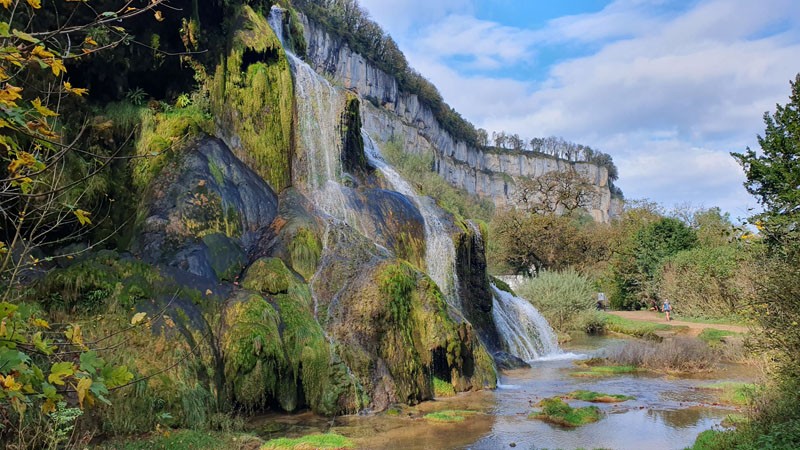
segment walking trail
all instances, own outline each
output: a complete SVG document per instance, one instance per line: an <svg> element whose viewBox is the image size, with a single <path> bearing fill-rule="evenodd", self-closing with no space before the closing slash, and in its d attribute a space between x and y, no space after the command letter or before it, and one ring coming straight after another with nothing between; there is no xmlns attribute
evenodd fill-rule
<svg viewBox="0 0 800 450"><path fill-rule="evenodd" d="M745 326L721 324L711 324L691 322L676 320L666 321L664 313L658 313L654 311L609 311L609 313L626 319L663 324L668 324L672 326L686 326L689 330L688 334L696 336L700 334L705 329L710 328L741 333L745 333L750 330Z"/></svg>

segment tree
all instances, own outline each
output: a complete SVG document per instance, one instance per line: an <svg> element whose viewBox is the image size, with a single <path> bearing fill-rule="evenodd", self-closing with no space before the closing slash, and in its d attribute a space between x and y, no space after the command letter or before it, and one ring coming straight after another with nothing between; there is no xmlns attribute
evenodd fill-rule
<svg viewBox="0 0 800 450"><path fill-rule="evenodd" d="M744 169L747 179L744 185L749 192L756 197L765 210L762 214L755 216L754 219L772 242L778 243L786 234L799 235L798 218L800 214L800 73L791 84L790 102L784 106L778 105L774 114L764 113L764 120L766 127L764 136L758 136L758 142L761 149L760 155L748 147L744 153L731 153Z"/></svg>
<svg viewBox="0 0 800 450"><path fill-rule="evenodd" d="M63 401L80 406L98 401L105 402L109 389L126 385L134 376L127 368L107 363L97 352L98 342L84 342L79 324L50 325L36 308L18 302L22 290L18 284L20 277L48 261L37 259L42 247L60 245L88 234L96 218L86 205L99 175L118 155L114 152L99 154L82 147L80 143L85 127L70 128L76 121L67 114L67 105L73 105L89 92L72 84L66 73L71 63L131 40L120 24L144 13L152 14L160 21L162 0L139 3L131 1L106 2L100 12L87 2L60 1L43 5L40 0L0 0L0 10L4 13L0 29L0 169L0 336L0 435L16 431L19 446L34 445L20 431L5 428L6 423L22 424L27 414L50 415ZM142 314L134 317L132 329L148 321ZM53 448L64 443L50 440ZM16 415L19 421L9 421Z"/></svg>
<svg viewBox="0 0 800 450"><path fill-rule="evenodd" d="M534 178L520 177L516 179L515 201L518 206L530 212L540 214L564 214L569 215L574 214L577 210L590 206L596 194L594 187L587 178L579 173L573 166L569 165L565 171L554 170Z"/></svg>

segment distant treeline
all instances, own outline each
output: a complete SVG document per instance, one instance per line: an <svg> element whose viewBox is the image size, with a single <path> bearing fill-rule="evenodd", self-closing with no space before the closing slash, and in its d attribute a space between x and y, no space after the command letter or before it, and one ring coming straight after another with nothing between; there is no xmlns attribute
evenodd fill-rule
<svg viewBox="0 0 800 450"><path fill-rule="evenodd" d="M380 69L396 78L402 91L417 95L421 103L430 108L442 127L455 138L474 146L478 145L478 134L474 126L446 103L435 86L410 66L394 40L375 22L369 18L367 11L360 6L356 0L293 0L292 4L310 18L321 25L331 34L342 38L352 50L360 54Z"/></svg>
<svg viewBox="0 0 800 450"><path fill-rule="evenodd" d="M560 137L534 138L529 140L522 138L517 134L509 134L503 131L491 133L491 138L486 130L478 129L478 144L485 147L492 147L516 151L531 151L574 162L586 162L607 168L610 181L618 180L618 170L611 155L584 145L571 142Z"/></svg>

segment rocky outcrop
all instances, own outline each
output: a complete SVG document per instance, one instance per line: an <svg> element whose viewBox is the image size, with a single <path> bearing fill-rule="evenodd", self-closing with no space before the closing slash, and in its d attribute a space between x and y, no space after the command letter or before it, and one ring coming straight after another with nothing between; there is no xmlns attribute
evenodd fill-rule
<svg viewBox="0 0 800 450"><path fill-rule="evenodd" d="M417 96L400 91L396 80L371 64L359 54L353 52L345 43L329 34L320 26L303 18L307 44L307 61L318 70L330 74L339 82L365 99L362 108L363 126L371 135L384 142L394 139L401 139L406 150L413 152L432 152L435 156L435 170L452 184L472 194L491 199L497 205L512 205L516 188L513 177L536 177L553 170L566 170L568 165L572 165L593 184L595 194L587 209L596 221L605 222L618 213L619 205L611 196L606 168L586 163L571 163L531 152L478 149L454 138L442 128L430 108L420 103Z"/></svg>

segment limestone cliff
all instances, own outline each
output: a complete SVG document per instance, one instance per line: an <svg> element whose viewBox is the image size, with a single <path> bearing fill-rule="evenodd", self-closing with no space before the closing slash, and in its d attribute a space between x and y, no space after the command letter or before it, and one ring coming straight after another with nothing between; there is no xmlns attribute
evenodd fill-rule
<svg viewBox="0 0 800 450"><path fill-rule="evenodd" d="M326 32L322 27L303 17L308 63L317 69L333 76L337 81L363 98L362 114L363 126L372 135L383 142L400 138L406 150L419 153L431 151L435 156L435 170L450 183L472 194L491 199L496 205L512 205L515 192L514 177L536 177L553 170L565 170L570 163L593 184L595 191L592 202L586 208L597 222L606 222L616 215L622 204L612 197L606 168L587 163L574 163L530 152L476 148L454 138L442 128L430 108L420 103L417 96L400 91L397 81L393 77L377 68L360 55L352 51L345 43Z"/></svg>

